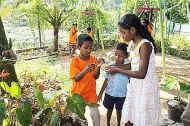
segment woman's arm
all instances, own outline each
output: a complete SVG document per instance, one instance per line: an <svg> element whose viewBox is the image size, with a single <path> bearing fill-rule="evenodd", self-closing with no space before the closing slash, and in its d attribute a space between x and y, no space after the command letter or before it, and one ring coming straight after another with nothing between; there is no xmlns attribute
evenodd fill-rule
<svg viewBox="0 0 190 126"><path fill-rule="evenodd" d="M131 68L131 64L130 63L126 64L114 65L121 69L128 70L132 69Z"/></svg>
<svg viewBox="0 0 190 126"><path fill-rule="evenodd" d="M140 58L139 71L134 71L122 69L118 67L110 67L108 70L108 72L112 73L119 72L127 75L134 78L143 79L145 78L148 68L149 63L150 55L152 51L152 48L150 44L149 43L145 43L141 46L140 51Z"/></svg>

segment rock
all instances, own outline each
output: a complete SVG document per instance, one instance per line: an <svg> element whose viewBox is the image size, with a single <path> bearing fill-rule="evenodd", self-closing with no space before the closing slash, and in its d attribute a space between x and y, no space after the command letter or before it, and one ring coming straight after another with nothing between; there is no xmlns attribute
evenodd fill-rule
<svg viewBox="0 0 190 126"><path fill-rule="evenodd" d="M186 107L184 112L183 113L181 117L182 119L183 124L184 122L184 126L190 126L190 103L188 103L187 107Z"/></svg>
<svg viewBox="0 0 190 126"><path fill-rule="evenodd" d="M64 113L62 120L61 119L62 123L61 121L62 126L88 126L87 120L84 120L80 118L79 117L77 114L73 113L70 111L69 112L69 108L68 110L66 106Z"/></svg>
<svg viewBox="0 0 190 126"><path fill-rule="evenodd" d="M174 124L175 122L169 119L163 118L165 119L161 119L160 126L166 126Z"/></svg>

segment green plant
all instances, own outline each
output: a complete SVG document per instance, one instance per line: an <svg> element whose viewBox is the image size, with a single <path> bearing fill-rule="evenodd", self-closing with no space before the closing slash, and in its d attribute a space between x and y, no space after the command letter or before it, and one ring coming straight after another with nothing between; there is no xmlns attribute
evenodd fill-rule
<svg viewBox="0 0 190 126"><path fill-rule="evenodd" d="M18 120L22 126L29 126L32 122L32 106L30 102L28 101L24 101L26 102L22 103L22 105L16 109L16 116Z"/></svg>
<svg viewBox="0 0 190 126"><path fill-rule="evenodd" d="M170 0L166 2L165 1L165 5L167 9L166 10L166 14L167 18L173 21L174 22L183 24L181 23L188 23L188 18L186 8L187 10L186 5L188 1L189 0Z"/></svg>
<svg viewBox="0 0 190 126"><path fill-rule="evenodd" d="M165 89L171 90L175 88L177 86L178 86L179 83L177 79L175 78L177 77L169 76L166 78L165 79L161 84L161 88L162 87Z"/></svg>
<svg viewBox="0 0 190 126"><path fill-rule="evenodd" d="M37 100L37 101L41 108L45 108L46 107L48 103L44 97L42 93L38 88L34 87L33 89L34 91L34 95Z"/></svg>
<svg viewBox="0 0 190 126"><path fill-rule="evenodd" d="M182 92L188 95L190 95L190 86L189 84L184 82L173 76L167 76L166 79L165 77L161 83L161 89L168 90L170 90L177 89L178 95L177 97L180 98L180 92Z"/></svg>
<svg viewBox="0 0 190 126"><path fill-rule="evenodd" d="M30 102L28 101L23 102L21 106L20 107L21 90L17 83L16 82L12 82L12 85L9 87L6 82L0 82L0 86L4 91L8 93L6 100L7 100L7 104L6 106L4 100L2 101L0 101L0 124L3 124L3 126L15 125L14 123L18 120L22 126L29 126L27 125L31 124L32 116L32 111ZM15 99L16 97L16 101Z"/></svg>
<svg viewBox="0 0 190 126"><path fill-rule="evenodd" d="M6 117L6 105L4 101L5 100L0 100L0 125L4 124L3 123L3 121Z"/></svg>
<svg viewBox="0 0 190 126"><path fill-rule="evenodd" d="M19 99L21 96L21 90L19 86L18 87L18 83L14 82L12 82L10 88L6 82L0 82L0 87L5 91L11 95L9 96Z"/></svg>
<svg viewBox="0 0 190 126"><path fill-rule="evenodd" d="M58 111L54 111L51 118L50 123L51 126L59 126L60 124L60 115Z"/></svg>
<svg viewBox="0 0 190 126"><path fill-rule="evenodd" d="M1 101L0 102L0 124L2 124L4 126L15 125L15 122L19 121L22 126L29 126L27 125L31 124L32 117L32 113L31 104L27 101L26 101L20 106L19 106L21 95L21 90L18 84L19 83L13 82L11 84L11 86L10 86L5 82L0 82L0 88L5 91L8 95L5 96L7 101L7 105L5 105L5 100ZM1 75L3 75L2 73ZM16 101L15 99L16 97ZM5 73L4 74L5 76Z"/></svg>
<svg viewBox="0 0 190 126"><path fill-rule="evenodd" d="M52 126L60 126L61 122L61 117L59 111L55 110L57 109L49 108L44 108L46 109L41 109L35 116L36 120L37 118L40 124L37 125Z"/></svg>
<svg viewBox="0 0 190 126"><path fill-rule="evenodd" d="M183 58L184 59L190 59L190 45L186 38L184 36L174 35L168 39L164 39L166 53L172 55ZM156 45L159 53L161 50L161 40L160 35L156 35Z"/></svg>
<svg viewBox="0 0 190 126"><path fill-rule="evenodd" d="M68 97L66 101L67 101L67 106L70 111L79 115L80 118L85 119L84 115L85 111L85 107L86 105L84 99L78 94L73 94L73 95Z"/></svg>
<svg viewBox="0 0 190 126"><path fill-rule="evenodd" d="M180 82L180 90L184 92L185 93L190 94L190 85L186 83L182 82Z"/></svg>

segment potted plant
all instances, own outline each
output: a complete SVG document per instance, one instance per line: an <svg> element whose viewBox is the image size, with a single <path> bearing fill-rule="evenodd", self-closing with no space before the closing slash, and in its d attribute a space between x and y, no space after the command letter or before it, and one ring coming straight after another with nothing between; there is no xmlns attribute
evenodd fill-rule
<svg viewBox="0 0 190 126"><path fill-rule="evenodd" d="M186 108L181 117L182 121L184 124L184 126L190 126L190 104L189 102Z"/></svg>
<svg viewBox="0 0 190 126"><path fill-rule="evenodd" d="M177 78L172 76L168 76L168 77L164 79L165 80L161 83L161 87L162 89L171 90L176 89L177 93L177 97L176 95L173 99L169 99L167 102L168 108L168 118L176 122L181 122L182 120L181 121L181 116L184 111L187 104L184 100L182 100L180 92L180 86L179 82L180 83L178 79Z"/></svg>

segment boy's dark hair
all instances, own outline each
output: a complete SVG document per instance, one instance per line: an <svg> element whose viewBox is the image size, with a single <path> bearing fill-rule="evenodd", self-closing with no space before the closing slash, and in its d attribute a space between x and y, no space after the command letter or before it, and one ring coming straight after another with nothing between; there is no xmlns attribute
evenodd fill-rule
<svg viewBox="0 0 190 126"><path fill-rule="evenodd" d="M88 26L87 31L91 31L91 27L89 27Z"/></svg>
<svg viewBox="0 0 190 126"><path fill-rule="evenodd" d="M77 26L77 23L73 23L72 25L75 26L73 25Z"/></svg>
<svg viewBox="0 0 190 126"><path fill-rule="evenodd" d="M87 34L80 34L77 39L77 46L80 47L82 46L85 41L92 42L93 44L93 39Z"/></svg>
<svg viewBox="0 0 190 126"><path fill-rule="evenodd" d="M153 44L155 52L156 52L156 47L155 42L153 38L146 28L142 25L139 17L134 14L125 14L120 20L118 23L119 26L125 29L131 29L129 28L134 27L137 31L138 34L143 38L148 40Z"/></svg>
<svg viewBox="0 0 190 126"><path fill-rule="evenodd" d="M118 43L116 48L117 50L121 50L121 51L125 52L125 53L128 57L128 54L127 49L128 45L124 43Z"/></svg>

